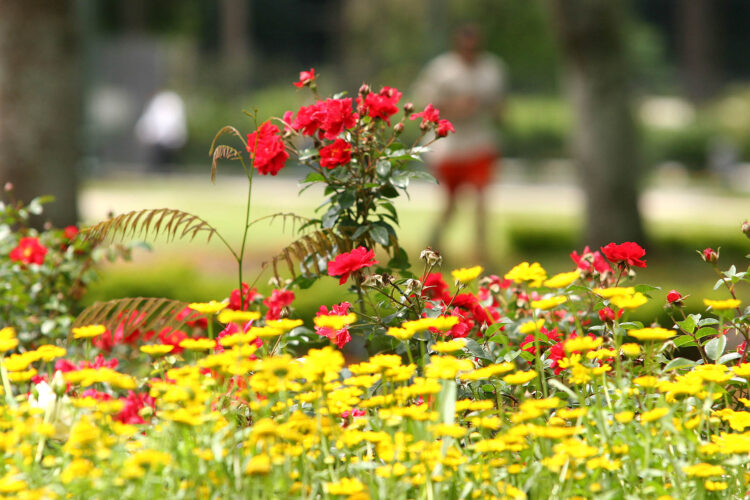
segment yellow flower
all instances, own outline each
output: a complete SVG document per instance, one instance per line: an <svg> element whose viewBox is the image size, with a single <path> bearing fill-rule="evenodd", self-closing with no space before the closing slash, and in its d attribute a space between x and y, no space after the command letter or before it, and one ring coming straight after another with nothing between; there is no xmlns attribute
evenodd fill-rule
<svg viewBox="0 0 750 500"><path fill-rule="evenodd" d="M551 288L564 288L571 284L575 281L580 277L580 273L577 269L576 271L560 273L544 281L544 286Z"/></svg>
<svg viewBox="0 0 750 500"><path fill-rule="evenodd" d="M689 476L694 477L700 477L705 478L713 476L720 476L726 473L723 467L703 462L698 464L682 467L683 472Z"/></svg>
<svg viewBox="0 0 750 500"><path fill-rule="evenodd" d="M536 300L530 302L531 307L533 308L545 310L553 308L566 302L568 298L565 296L555 296L544 299Z"/></svg>
<svg viewBox="0 0 750 500"><path fill-rule="evenodd" d="M620 423L628 423L633 420L634 416L634 412L632 411L624 411L619 413L615 414L615 420Z"/></svg>
<svg viewBox="0 0 750 500"><path fill-rule="evenodd" d="M544 319L540 319L535 322L531 321L521 324L519 331L522 334L528 334L532 332L537 331L541 328L544 323Z"/></svg>
<svg viewBox="0 0 750 500"><path fill-rule="evenodd" d="M481 266L474 266L470 268L463 268L457 269L452 271L452 275L455 280L460 282L466 284L474 280L482 273L483 269Z"/></svg>
<svg viewBox="0 0 750 500"><path fill-rule="evenodd" d="M323 328L329 328L336 331L343 329L346 326L356 321L356 314L350 313L342 316L340 315L322 315L314 317L314 323L316 327Z"/></svg>
<svg viewBox="0 0 750 500"><path fill-rule="evenodd" d="M436 352L445 353L452 352L460 350L464 348L466 344L466 340L462 338L458 338L450 341L442 342L437 342L433 344L432 349Z"/></svg>
<svg viewBox="0 0 750 500"><path fill-rule="evenodd" d="M202 314L214 314L219 312L223 310L228 306L228 302L218 302L214 300L209 301L211 302L197 303L191 303L188 305L190 309Z"/></svg>
<svg viewBox="0 0 750 500"><path fill-rule="evenodd" d="M504 277L506 279L512 280L516 283L521 283L525 281L531 281L530 286L535 287L541 286L542 282L547 279L546 272L537 261L530 265L528 262L522 262L510 270Z"/></svg>
<svg viewBox="0 0 750 500"><path fill-rule="evenodd" d="M580 337L571 338L565 341L564 346L566 353L588 351L598 349L602 345L603 341L602 337L593 338L586 336L578 336Z"/></svg>
<svg viewBox="0 0 750 500"><path fill-rule="evenodd" d="M636 292L635 294L631 295L621 295L612 297L610 300L611 303L621 309L634 309L643 305L648 302L648 298L640 292Z"/></svg>
<svg viewBox="0 0 750 500"><path fill-rule="evenodd" d="M86 338L92 338L101 335L106 332L107 328L103 325L98 324L96 325L91 325L74 328L72 330L75 339Z"/></svg>
<svg viewBox="0 0 750 500"><path fill-rule="evenodd" d="M355 478L343 478L337 482L329 482L325 484L325 489L329 495L353 495L364 491L364 484Z"/></svg>
<svg viewBox="0 0 750 500"><path fill-rule="evenodd" d="M728 483L724 481L714 481L707 479L704 483L706 490L711 491L719 491L724 490L728 488Z"/></svg>
<svg viewBox="0 0 750 500"><path fill-rule="evenodd" d="M732 369L737 376L745 378L750 378L750 363L743 363L732 367Z"/></svg>
<svg viewBox="0 0 750 500"><path fill-rule="evenodd" d="M430 364L425 367L425 376L428 378L453 379L459 371L468 371L472 369L473 365L471 361L467 359L458 359L452 356L431 356L430 360Z"/></svg>
<svg viewBox="0 0 750 500"><path fill-rule="evenodd" d="M511 385L522 385L527 383L537 377L537 373L534 371L520 371L515 373L507 375L503 377L503 381Z"/></svg>
<svg viewBox="0 0 750 500"><path fill-rule="evenodd" d="M28 487L26 482L20 479L15 478L12 474L8 474L0 479L0 493L15 493L24 490Z"/></svg>
<svg viewBox="0 0 750 500"><path fill-rule="evenodd" d="M627 334L641 341L660 340L668 340L676 335L675 331L666 329L661 327L654 327L652 328L646 328L629 330Z"/></svg>
<svg viewBox="0 0 750 500"><path fill-rule="evenodd" d="M390 327L387 332L387 334L396 338L403 341L408 340L414 336L416 332L414 330L410 330L405 328L394 327Z"/></svg>
<svg viewBox="0 0 750 500"><path fill-rule="evenodd" d="M218 320L222 323L244 323L255 320L259 319L261 316L260 312L254 311L238 311L225 309L220 312L218 316Z"/></svg>
<svg viewBox="0 0 750 500"><path fill-rule="evenodd" d="M632 287L611 287L609 288L594 288L593 292L603 298L610 298L618 296L626 296L635 294L635 289Z"/></svg>
<svg viewBox="0 0 750 500"><path fill-rule="evenodd" d="M15 330L11 327L7 327L0 329L0 352L4 352L9 351L16 348L19 342L16 336Z"/></svg>
<svg viewBox="0 0 750 500"><path fill-rule="evenodd" d="M160 356L166 354L170 352L174 349L174 345L155 344L157 345L145 345L140 347L140 351L152 356Z"/></svg>
<svg viewBox="0 0 750 500"><path fill-rule="evenodd" d="M634 379L633 378L633 382L637 385L647 388L657 387L659 385L659 381L657 377L653 376L641 376Z"/></svg>
<svg viewBox="0 0 750 500"><path fill-rule="evenodd" d="M634 357L638 356L641 352L641 348L638 344L634 343L627 343L621 345L621 352L626 356L630 357Z"/></svg>
<svg viewBox="0 0 750 500"><path fill-rule="evenodd" d="M276 320L268 320L266 323L267 326L274 328L279 329L285 332L293 329L303 325L304 321L300 319L293 319L284 318Z"/></svg>
<svg viewBox="0 0 750 500"><path fill-rule="evenodd" d="M245 473L252 475L265 475L269 473L271 468L271 460L269 456L265 454L257 455L252 457L248 463L245 469Z"/></svg>
<svg viewBox="0 0 750 500"><path fill-rule="evenodd" d="M669 408L663 407L659 407L641 414L641 422L646 423L654 421L659 419L663 417L669 413Z"/></svg>
<svg viewBox="0 0 750 500"><path fill-rule="evenodd" d="M204 338L199 338L195 339L189 338L180 342L179 346L185 349L192 350L208 350L212 349L216 346L216 342L212 339Z"/></svg>
<svg viewBox="0 0 750 500"><path fill-rule="evenodd" d="M703 299L704 304L708 307L710 307L716 310L733 309L739 307L741 303L740 299L731 299L719 300Z"/></svg>

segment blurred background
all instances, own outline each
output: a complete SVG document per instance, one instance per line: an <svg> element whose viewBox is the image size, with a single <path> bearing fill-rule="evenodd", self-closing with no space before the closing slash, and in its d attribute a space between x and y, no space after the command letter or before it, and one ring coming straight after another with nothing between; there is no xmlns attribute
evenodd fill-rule
<svg viewBox="0 0 750 500"><path fill-rule="evenodd" d="M722 263L741 262L750 245L738 227L750 213L750 57L750 3L743 0L378 0L29 0L0 2L0 182L12 181L21 197L52 193L58 198L45 215L58 225L97 222L108 215L143 208L175 207L198 214L221 229L230 241L239 241L246 187L235 164L220 164L217 184L210 184L208 149L215 132L228 123L248 133L254 124L241 110L256 111L262 120L310 102L308 93L291 86L300 71L315 67L321 93L354 92L363 81L401 88L409 99L410 87L427 61L450 48L451 31L463 22L476 22L484 32L486 49L504 60L510 85L500 127L503 160L490 191L490 272L503 273L520 260L539 260L551 272L573 269L568 252L612 241L637 240L647 245L649 266L638 280L694 294L696 300L711 295L712 275L694 252L697 248L722 246ZM154 245L153 251L136 250L133 261L108 266L86 301L133 295L162 295L191 301L226 297L236 281L231 259L221 247L196 241ZM321 191L296 195L303 170L290 164L277 178L263 178L254 187L253 213L257 216L291 210L307 215L323 201ZM411 185L411 200L401 200L402 239L414 262L427 241L427 229L439 217L441 192L436 185ZM470 265L471 193L466 193L443 249L451 265ZM259 224L251 235L250 275L295 237L292 229ZM147 116L152 105L171 109L167 152L148 143ZM333 279L321 282L314 302L301 308L342 300ZM662 307L657 299L647 316Z"/></svg>

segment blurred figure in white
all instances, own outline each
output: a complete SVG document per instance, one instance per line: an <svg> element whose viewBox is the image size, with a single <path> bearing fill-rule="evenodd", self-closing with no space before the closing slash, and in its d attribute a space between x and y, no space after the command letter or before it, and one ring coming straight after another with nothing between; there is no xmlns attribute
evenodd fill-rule
<svg viewBox="0 0 750 500"><path fill-rule="evenodd" d="M420 104L432 103L440 112L440 118L451 120L456 132L434 143L427 159L436 177L445 190L447 197L444 213L435 226L429 243L438 250L443 230L455 211L457 189L463 186L472 186L476 193L476 258L481 262L487 262L485 189L491 180L493 167L499 162L500 156L496 126L499 122L507 85L505 66L497 56L483 50L483 43L480 29L472 23L457 28L453 38L453 50L435 58L424 68L415 85L415 95Z"/></svg>
<svg viewBox="0 0 750 500"><path fill-rule="evenodd" d="M145 145L148 151L148 162L151 170L164 172L169 171L176 160L178 152L185 145L187 138L186 113L183 100L176 92L164 90L159 92L152 97L135 126L135 133L138 140Z"/></svg>

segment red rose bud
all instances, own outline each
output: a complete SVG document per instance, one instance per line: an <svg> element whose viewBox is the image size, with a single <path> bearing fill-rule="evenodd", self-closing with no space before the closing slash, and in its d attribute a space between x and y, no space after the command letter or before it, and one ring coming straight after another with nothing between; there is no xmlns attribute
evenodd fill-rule
<svg viewBox="0 0 750 500"><path fill-rule="evenodd" d="M405 113L409 113L413 112L414 108L414 106L412 102L408 102L404 104L403 108Z"/></svg>
<svg viewBox="0 0 750 500"><path fill-rule="evenodd" d="M706 262L713 263L717 261L719 257L719 253L711 248L707 248L702 251L701 255L702 259Z"/></svg>
<svg viewBox="0 0 750 500"><path fill-rule="evenodd" d="M394 126L394 133L399 134L400 134L403 132L404 128L404 124L400 122Z"/></svg>
<svg viewBox="0 0 750 500"><path fill-rule="evenodd" d="M312 86L316 76L314 68L312 68L308 71L304 71L300 72L299 77L299 81L292 84L297 88L301 88L304 86Z"/></svg>
<svg viewBox="0 0 750 500"><path fill-rule="evenodd" d="M599 317L602 322L610 322L614 321L616 316L614 310L608 307L605 307L598 311Z"/></svg>
<svg viewBox="0 0 750 500"><path fill-rule="evenodd" d="M675 304L680 305L681 303L682 298L683 298L681 294L675 290L671 290L667 295L666 299L669 304Z"/></svg>
<svg viewBox="0 0 750 500"><path fill-rule="evenodd" d="M368 94L372 91L371 90L368 84L363 83L359 89L359 94L364 95Z"/></svg>
<svg viewBox="0 0 750 500"><path fill-rule="evenodd" d="M744 221L741 227L742 232L750 239L750 222L746 221Z"/></svg>

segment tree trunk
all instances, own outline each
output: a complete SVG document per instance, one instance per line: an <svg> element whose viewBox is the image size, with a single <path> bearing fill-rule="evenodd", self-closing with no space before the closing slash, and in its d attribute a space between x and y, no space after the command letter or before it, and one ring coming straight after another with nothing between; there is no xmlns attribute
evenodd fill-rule
<svg viewBox="0 0 750 500"><path fill-rule="evenodd" d="M611 242L636 241L644 243L644 234L638 208L637 186L640 175L637 134L630 104L629 70L623 40L622 25L626 14L622 0L550 0L562 59L566 90L574 112L573 152L586 198L585 244L597 246Z"/></svg>
<svg viewBox="0 0 750 500"><path fill-rule="evenodd" d="M695 102L703 102L714 95L718 87L718 78L716 64L717 57L714 48L715 33L714 18L714 12L715 6L712 0L680 0L677 5L677 12L679 27L679 45L683 81L688 97Z"/></svg>
<svg viewBox="0 0 750 500"><path fill-rule="evenodd" d="M76 169L80 156L80 94L75 5L73 0L0 0L0 183L13 182L15 198L27 201L36 196L50 194L57 200L46 208L44 218L59 227L77 222L77 180Z"/></svg>

